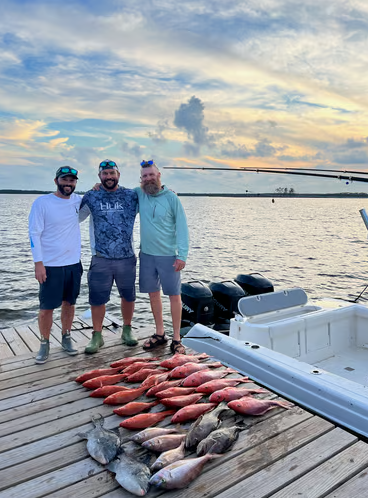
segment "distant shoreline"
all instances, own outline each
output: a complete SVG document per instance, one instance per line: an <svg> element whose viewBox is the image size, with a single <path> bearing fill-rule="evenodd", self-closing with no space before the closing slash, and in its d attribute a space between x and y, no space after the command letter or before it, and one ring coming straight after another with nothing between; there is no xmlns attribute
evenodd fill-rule
<svg viewBox="0 0 368 498"><path fill-rule="evenodd" d="M255 198L259 197L270 198L368 198L368 193L327 193L323 194L319 193L293 193L291 194L269 193L196 193L177 193L178 196L187 197L226 197L249 198ZM53 191L25 190L21 190L1 189L0 194L47 194ZM82 195L86 192L75 192Z"/></svg>

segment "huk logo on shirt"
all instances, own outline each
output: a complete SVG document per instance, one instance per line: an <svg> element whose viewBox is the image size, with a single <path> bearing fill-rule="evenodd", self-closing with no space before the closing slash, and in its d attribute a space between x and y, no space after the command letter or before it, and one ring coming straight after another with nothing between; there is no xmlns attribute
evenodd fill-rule
<svg viewBox="0 0 368 498"><path fill-rule="evenodd" d="M123 211L124 209L123 205L117 201L115 203L105 202L106 203L100 202L101 211Z"/></svg>

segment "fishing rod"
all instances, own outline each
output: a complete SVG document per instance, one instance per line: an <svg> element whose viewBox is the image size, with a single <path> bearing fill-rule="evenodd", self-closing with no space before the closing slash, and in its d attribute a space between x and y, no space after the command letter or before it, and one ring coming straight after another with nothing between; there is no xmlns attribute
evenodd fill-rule
<svg viewBox="0 0 368 498"><path fill-rule="evenodd" d="M306 168L274 168L270 169L245 167L236 168L222 167L185 167L165 166L164 169L187 170L204 170L227 171L236 171L278 174L290 174L304 176L329 178L359 182L368 183L368 178L358 176L346 175L344 174L336 175L317 173L311 173L316 171L337 172L346 173L351 171L347 170L329 170ZM359 173L368 175L368 172L363 172ZM352 170L351 173L356 174Z"/></svg>

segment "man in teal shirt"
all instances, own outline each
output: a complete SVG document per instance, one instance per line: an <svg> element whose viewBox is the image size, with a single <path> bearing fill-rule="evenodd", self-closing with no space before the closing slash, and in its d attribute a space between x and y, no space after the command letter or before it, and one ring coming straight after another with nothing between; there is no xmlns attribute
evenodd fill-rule
<svg viewBox="0 0 368 498"><path fill-rule="evenodd" d="M180 271L185 267L189 245L189 239L187 221L183 207L177 195L166 187L161 184L161 174L153 161L141 161L141 187L135 189L139 199L140 229L140 271L139 280L140 292L149 294L152 312L155 320L156 332L144 343L143 348L147 350L152 349L167 342L164 329L160 289L162 288L164 294L169 295L173 329L173 339L170 346L172 353L178 353L185 354L185 349L180 340L180 330L182 306L181 299L181 286Z"/></svg>

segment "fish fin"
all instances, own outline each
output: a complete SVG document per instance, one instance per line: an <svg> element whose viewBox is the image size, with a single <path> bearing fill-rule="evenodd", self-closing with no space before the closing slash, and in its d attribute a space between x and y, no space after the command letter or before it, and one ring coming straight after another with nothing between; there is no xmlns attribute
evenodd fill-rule
<svg viewBox="0 0 368 498"><path fill-rule="evenodd" d="M94 427L103 427L104 423L104 417L100 414L99 413L95 415L92 415L91 419L93 424L96 426Z"/></svg>
<svg viewBox="0 0 368 498"><path fill-rule="evenodd" d="M82 439L88 439L88 437L87 433L78 433L74 435Z"/></svg>

